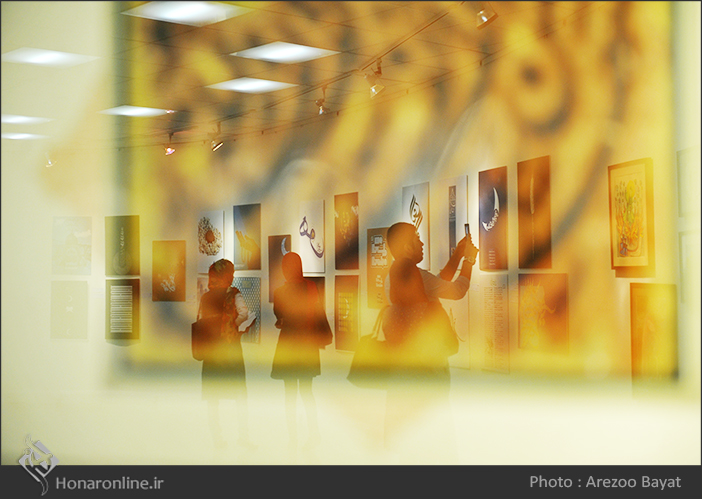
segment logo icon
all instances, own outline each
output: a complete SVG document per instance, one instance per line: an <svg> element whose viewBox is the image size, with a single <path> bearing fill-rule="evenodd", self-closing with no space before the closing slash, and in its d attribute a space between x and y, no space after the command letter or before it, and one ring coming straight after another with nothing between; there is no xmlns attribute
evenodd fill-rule
<svg viewBox="0 0 702 499"><path fill-rule="evenodd" d="M19 464L37 481L42 485L42 496L46 494L49 486L46 477L60 462L39 440L33 442L29 434L25 440L27 447L24 452L24 454L19 460Z"/></svg>

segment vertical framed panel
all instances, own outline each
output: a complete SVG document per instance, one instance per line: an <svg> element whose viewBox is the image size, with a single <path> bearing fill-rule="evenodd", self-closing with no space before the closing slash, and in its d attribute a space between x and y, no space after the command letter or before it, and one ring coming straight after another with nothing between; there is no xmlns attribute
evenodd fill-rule
<svg viewBox="0 0 702 499"><path fill-rule="evenodd" d="M335 251L335 268L338 270L355 270L359 268L359 217L358 192L348 194L336 195L334 198L334 209Z"/></svg>
<svg viewBox="0 0 702 499"><path fill-rule="evenodd" d="M507 166L479 172L479 262L481 270L508 270L508 249L507 238L508 234L507 177Z"/></svg>
<svg viewBox="0 0 702 499"><path fill-rule="evenodd" d="M550 156L545 156L518 163L518 202L519 254L519 269L548 269L552 267L551 207L550 182Z"/></svg>
<svg viewBox="0 0 702 499"><path fill-rule="evenodd" d="M106 339L120 339L131 340L139 338L140 328L140 279L107 279L106 284Z"/></svg>
<svg viewBox="0 0 702 499"><path fill-rule="evenodd" d="M358 342L359 313L358 298L358 276L335 276L335 308L334 315L335 345L336 349L341 350L354 351Z"/></svg>

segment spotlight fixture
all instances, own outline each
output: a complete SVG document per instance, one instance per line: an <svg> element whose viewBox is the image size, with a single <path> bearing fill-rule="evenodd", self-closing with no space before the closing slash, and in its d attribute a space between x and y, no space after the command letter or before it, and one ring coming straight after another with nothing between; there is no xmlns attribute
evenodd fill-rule
<svg viewBox="0 0 702 499"><path fill-rule="evenodd" d="M217 150L223 146L223 142L219 137L221 133L221 123L218 123L217 130L213 135L211 141L210 146L211 144L211 149L213 152Z"/></svg>
<svg viewBox="0 0 702 499"><path fill-rule="evenodd" d="M477 14L477 29L481 29L485 27L494 21L498 16L496 12L492 8L489 2L481 3L480 9Z"/></svg>
<svg viewBox="0 0 702 499"><path fill-rule="evenodd" d="M317 106L318 110L318 114L321 115L328 113L330 110L326 107L324 106L325 98L325 94L326 86L325 86L323 87L322 88L323 96L322 98L315 101L315 105Z"/></svg>
<svg viewBox="0 0 702 499"><path fill-rule="evenodd" d="M168 134L169 140L168 144L165 147L165 155L168 156L173 154L176 150L172 145L171 142L173 134L174 133L170 133Z"/></svg>
<svg viewBox="0 0 702 499"><path fill-rule="evenodd" d="M380 77L382 74L381 65L381 61L382 60L378 59L376 69L372 70L372 73L366 73L364 77L370 85L370 97L373 98L380 94L385 88L379 81Z"/></svg>
<svg viewBox="0 0 702 499"><path fill-rule="evenodd" d="M56 162L51 160L51 159L48 152L46 152L45 155L47 160L46 167L49 168L56 165Z"/></svg>

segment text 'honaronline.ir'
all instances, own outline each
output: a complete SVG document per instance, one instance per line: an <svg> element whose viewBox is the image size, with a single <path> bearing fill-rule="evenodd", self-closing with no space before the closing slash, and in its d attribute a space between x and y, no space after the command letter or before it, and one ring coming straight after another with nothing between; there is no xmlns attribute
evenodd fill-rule
<svg viewBox="0 0 702 499"><path fill-rule="evenodd" d="M56 477L56 488L66 490L150 490L159 489L164 481L154 476L153 480L143 479L139 480L128 477L124 477L117 479L67 479L63 477Z"/></svg>

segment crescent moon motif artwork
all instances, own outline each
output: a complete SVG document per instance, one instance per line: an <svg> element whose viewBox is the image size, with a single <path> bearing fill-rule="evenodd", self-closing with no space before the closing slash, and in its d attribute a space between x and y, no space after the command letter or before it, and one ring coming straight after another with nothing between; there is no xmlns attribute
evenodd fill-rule
<svg viewBox="0 0 702 499"><path fill-rule="evenodd" d="M500 206L499 205L499 197L497 192L495 188L493 188L494 196L494 210L492 219L486 224L485 222L481 222L483 226L486 231L490 231L494 227L497 222L499 215Z"/></svg>

